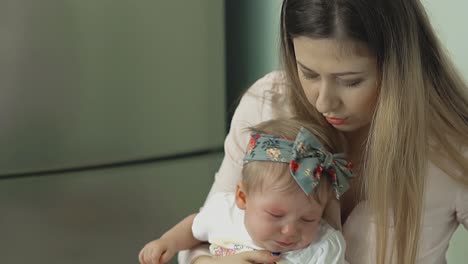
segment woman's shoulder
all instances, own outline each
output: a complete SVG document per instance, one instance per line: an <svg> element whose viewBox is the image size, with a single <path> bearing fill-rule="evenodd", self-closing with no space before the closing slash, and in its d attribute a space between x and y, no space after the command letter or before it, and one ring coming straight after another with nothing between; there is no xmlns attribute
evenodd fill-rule
<svg viewBox="0 0 468 264"><path fill-rule="evenodd" d="M451 161L444 157L440 157L432 156L432 158L428 161L426 182L430 188L432 185L439 192L445 193L445 191L457 189L462 188L468 188L468 186L465 186L459 179L464 177L468 177L467 172L457 166L455 162ZM468 146L458 145L458 152L461 154L462 158L468 161ZM427 191L432 191L431 188Z"/></svg>
<svg viewBox="0 0 468 264"><path fill-rule="evenodd" d="M458 177L468 177L468 175L458 175L462 172L456 170L450 171L430 161L429 160L426 175L426 187L425 194L426 210L430 210L432 208L439 208L443 207L448 209L454 207L460 193L468 193L468 187L459 180Z"/></svg>
<svg viewBox="0 0 468 264"><path fill-rule="evenodd" d="M459 166L460 160L465 160L468 164L468 146L466 143L453 140L449 142L440 143L439 141L431 140L429 142L429 156L426 179L428 184L436 183L436 185L455 187L464 185L457 179L467 178L468 176L466 169ZM449 144L454 147L451 151L451 155L447 155L447 151L439 151L445 148L441 145ZM459 159L457 163L454 158Z"/></svg>
<svg viewBox="0 0 468 264"><path fill-rule="evenodd" d="M275 71L267 74L255 82L244 94L241 99L234 115L232 121L236 122L237 120L246 121L251 125L254 125L273 118L279 113L289 116L290 111L288 102L287 91L288 83L283 71Z"/></svg>
<svg viewBox="0 0 468 264"><path fill-rule="evenodd" d="M223 186L225 187L216 188L217 190L232 189L240 178L240 171L243 165L243 159L246 148L250 138L249 128L263 122L277 117L279 112L283 115L290 116L289 104L286 101L287 82L284 73L280 71L275 71L267 74L258 80L245 92L235 110L231 120L231 124L229 132L225 140L225 158L217 175L216 186Z"/></svg>
<svg viewBox="0 0 468 264"><path fill-rule="evenodd" d="M284 71L273 71L268 73L254 82L252 86L246 91L257 95L261 95L266 92L285 93L288 82Z"/></svg>

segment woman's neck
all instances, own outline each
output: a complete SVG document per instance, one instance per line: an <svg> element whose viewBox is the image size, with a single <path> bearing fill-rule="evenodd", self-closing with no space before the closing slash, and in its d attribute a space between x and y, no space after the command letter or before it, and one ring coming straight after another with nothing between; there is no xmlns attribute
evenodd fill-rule
<svg viewBox="0 0 468 264"><path fill-rule="evenodd" d="M361 163L363 155L365 151L366 145L368 138L369 129L369 125L358 130L344 133L344 136L347 142L346 154L352 163L354 164L354 168L358 171L361 167Z"/></svg>
<svg viewBox="0 0 468 264"><path fill-rule="evenodd" d="M359 202L365 198L363 198L362 171L363 165L362 163L369 131L369 127L360 129L360 130L347 133L343 133L345 140L346 138L347 144L346 155L353 165L353 171L354 177L350 181L350 189L343 194L343 199L340 199L341 203L341 218L343 225L351 212Z"/></svg>

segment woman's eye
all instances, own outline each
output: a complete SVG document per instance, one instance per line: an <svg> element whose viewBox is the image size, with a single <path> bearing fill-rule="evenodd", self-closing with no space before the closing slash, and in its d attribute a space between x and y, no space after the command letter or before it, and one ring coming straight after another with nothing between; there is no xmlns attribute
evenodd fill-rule
<svg viewBox="0 0 468 264"><path fill-rule="evenodd" d="M316 219L303 219L301 220L307 223L313 223L317 221Z"/></svg>
<svg viewBox="0 0 468 264"><path fill-rule="evenodd" d="M355 87L362 83L362 80L360 79L356 79L358 80L342 81L341 80L342 85L343 85L347 87Z"/></svg>
<svg viewBox="0 0 468 264"><path fill-rule="evenodd" d="M303 72L302 71L303 78L307 80L311 80L315 79L319 77L319 75L309 73Z"/></svg>

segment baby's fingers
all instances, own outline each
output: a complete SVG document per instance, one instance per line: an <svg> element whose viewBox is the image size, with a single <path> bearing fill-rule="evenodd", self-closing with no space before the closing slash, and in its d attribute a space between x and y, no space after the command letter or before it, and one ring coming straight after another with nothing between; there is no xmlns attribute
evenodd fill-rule
<svg viewBox="0 0 468 264"><path fill-rule="evenodd" d="M143 250L140 250L138 257L139 261L140 264L147 264L144 259L145 248L141 249Z"/></svg>
<svg viewBox="0 0 468 264"><path fill-rule="evenodd" d="M141 264L159 264L159 260L161 256L164 252L157 248L147 247L146 247L140 252L139 256L139 260Z"/></svg>
<svg viewBox="0 0 468 264"><path fill-rule="evenodd" d="M159 263L157 264L163 264L169 262L170 259L174 256L174 252L170 251L172 250L166 250L168 251L164 252L160 258Z"/></svg>

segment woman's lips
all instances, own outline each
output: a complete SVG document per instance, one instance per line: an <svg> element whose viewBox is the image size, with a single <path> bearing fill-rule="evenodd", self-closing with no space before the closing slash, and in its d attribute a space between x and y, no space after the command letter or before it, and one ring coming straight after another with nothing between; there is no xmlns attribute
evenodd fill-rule
<svg viewBox="0 0 468 264"><path fill-rule="evenodd" d="M345 123L346 119L344 118L340 118L326 117L326 119L330 124L335 125L341 125Z"/></svg>

